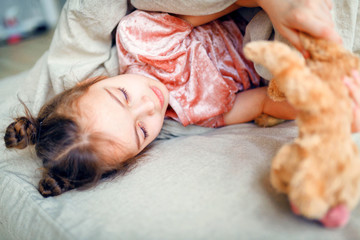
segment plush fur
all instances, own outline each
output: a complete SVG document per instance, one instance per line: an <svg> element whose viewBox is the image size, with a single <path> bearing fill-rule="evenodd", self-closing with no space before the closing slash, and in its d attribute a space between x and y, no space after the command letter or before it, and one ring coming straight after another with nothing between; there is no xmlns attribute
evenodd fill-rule
<svg viewBox="0 0 360 240"><path fill-rule="evenodd" d="M291 143L285 145L281 148L273 159L271 171L271 182L274 188L280 192L287 194L291 203L296 211L307 218L322 220L328 215L337 215L331 210L345 209L349 211L355 207L359 200L360 186L360 160L358 150L351 137L351 126L353 115L349 93L342 79L345 75L350 76L353 69L360 69L360 62L358 57L337 44L322 40L317 40L302 34L301 39L304 49L310 53L310 58L305 59L296 51L283 43L274 41L261 41L249 43L244 50L245 54L249 59L266 67L272 73L273 77L269 84L268 93L271 98L276 101L282 101L286 99L299 112L296 119L299 131L298 137ZM344 217L335 217L335 227L344 224Z"/></svg>

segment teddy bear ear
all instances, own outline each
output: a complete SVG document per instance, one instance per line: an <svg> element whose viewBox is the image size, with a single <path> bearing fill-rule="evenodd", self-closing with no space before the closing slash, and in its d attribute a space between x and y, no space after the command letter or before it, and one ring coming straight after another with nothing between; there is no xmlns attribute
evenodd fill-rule
<svg viewBox="0 0 360 240"><path fill-rule="evenodd" d="M272 76L275 76L281 72L285 69L293 66L294 65L299 65L304 66L305 64L304 58L299 54L299 52L291 48L283 42L275 41L255 41L246 44L243 50L244 54L246 58L252 61L256 64L259 64L263 66L271 72ZM283 60L286 59L286 61Z"/></svg>

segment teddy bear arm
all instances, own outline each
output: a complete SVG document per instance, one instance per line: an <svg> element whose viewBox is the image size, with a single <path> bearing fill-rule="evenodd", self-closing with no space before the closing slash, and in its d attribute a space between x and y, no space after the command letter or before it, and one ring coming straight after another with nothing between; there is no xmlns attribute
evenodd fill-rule
<svg viewBox="0 0 360 240"><path fill-rule="evenodd" d="M278 101L278 102L286 100L286 98L284 94L279 88L276 82L277 81L274 77L269 83L268 88L268 96L274 101Z"/></svg>
<svg viewBox="0 0 360 240"><path fill-rule="evenodd" d="M304 67L305 68L292 69L282 76L281 83L284 89L285 95L290 104L292 104L297 110L304 111L318 112L320 110L327 109L331 108L335 100L332 96L333 94L331 90L327 84L318 77L312 73L308 68Z"/></svg>

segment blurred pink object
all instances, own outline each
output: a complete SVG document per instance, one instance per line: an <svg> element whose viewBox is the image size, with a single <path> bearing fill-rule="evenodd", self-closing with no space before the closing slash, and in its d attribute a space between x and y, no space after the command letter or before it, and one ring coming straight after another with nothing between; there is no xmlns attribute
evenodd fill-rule
<svg viewBox="0 0 360 240"><path fill-rule="evenodd" d="M350 213L348 209L345 205L338 205L338 206L331 208L322 219L319 220L322 225L327 228L337 228L342 227L346 225L350 217ZM297 215L300 215L300 211L298 209L295 205L291 203L291 208L293 213Z"/></svg>
<svg viewBox="0 0 360 240"><path fill-rule="evenodd" d="M348 209L345 205L339 205L335 207L331 209L330 209L324 217L324 218L319 221L326 227L329 228L338 228L346 225L350 217L350 213Z"/></svg>

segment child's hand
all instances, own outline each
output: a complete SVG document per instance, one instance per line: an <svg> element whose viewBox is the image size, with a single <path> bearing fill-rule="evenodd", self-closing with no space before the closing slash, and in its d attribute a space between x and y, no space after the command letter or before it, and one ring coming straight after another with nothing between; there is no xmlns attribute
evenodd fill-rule
<svg viewBox="0 0 360 240"><path fill-rule="evenodd" d="M259 7L260 5L268 15L274 26L282 36L289 40L299 51L303 52L299 37L299 32L304 32L316 38L321 38L336 42L341 44L342 42L341 38L335 30L334 25L330 11L332 7L332 3L331 0L289 0L285 1L281 0L258 0Z"/></svg>
<svg viewBox="0 0 360 240"><path fill-rule="evenodd" d="M352 130L353 134L355 132L360 132L360 75L358 71L354 70L352 73L352 77L344 77L343 80L349 91L349 94L352 99L353 117Z"/></svg>

